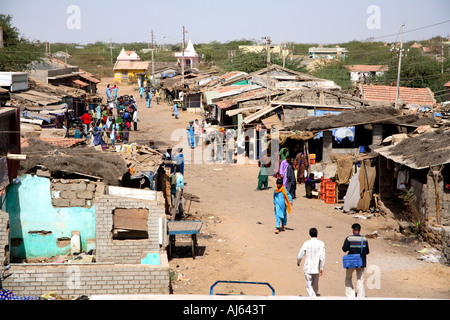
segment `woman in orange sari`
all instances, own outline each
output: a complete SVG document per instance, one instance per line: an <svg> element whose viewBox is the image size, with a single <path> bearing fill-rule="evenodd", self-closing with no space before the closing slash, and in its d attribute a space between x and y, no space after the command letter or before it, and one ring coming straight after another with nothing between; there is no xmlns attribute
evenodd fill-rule
<svg viewBox="0 0 450 320"><path fill-rule="evenodd" d="M274 190L274 212L276 219L276 228L275 233L278 234L280 230L284 232L287 221L287 212L291 213L292 197L288 191L287 191L283 185L283 179L279 178L276 183L278 184Z"/></svg>

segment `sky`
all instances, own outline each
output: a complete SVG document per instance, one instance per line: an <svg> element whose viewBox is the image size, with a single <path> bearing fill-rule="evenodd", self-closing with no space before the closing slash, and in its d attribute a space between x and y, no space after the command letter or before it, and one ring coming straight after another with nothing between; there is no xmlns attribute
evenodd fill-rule
<svg viewBox="0 0 450 320"><path fill-rule="evenodd" d="M41 41L85 44L99 41L123 43L132 42L151 42L151 30L157 44L170 44L181 43L183 36L183 25L186 30L186 41L192 39L192 43L225 42L242 39L262 41L263 37L269 36L274 44L279 44L285 41L300 43L318 43L322 44L341 43L356 40L363 41L369 38L379 41L391 42L400 41L399 35L403 22L405 26L404 41L425 40L435 36L448 36L450 32L450 0L323 0L319 1L289 0L150 0L13 0L0 0L0 13L13 15L13 25L28 39Z"/></svg>

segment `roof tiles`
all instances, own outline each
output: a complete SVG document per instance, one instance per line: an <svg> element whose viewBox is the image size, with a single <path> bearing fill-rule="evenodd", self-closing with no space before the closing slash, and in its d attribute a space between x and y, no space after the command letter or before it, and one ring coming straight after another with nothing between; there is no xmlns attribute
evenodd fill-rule
<svg viewBox="0 0 450 320"><path fill-rule="evenodd" d="M432 105L435 103L434 95L429 89L425 88L417 88L399 87L399 100L404 104ZM363 85L362 88L365 101L373 101L388 102L395 103L396 97L396 87L391 86L371 85Z"/></svg>

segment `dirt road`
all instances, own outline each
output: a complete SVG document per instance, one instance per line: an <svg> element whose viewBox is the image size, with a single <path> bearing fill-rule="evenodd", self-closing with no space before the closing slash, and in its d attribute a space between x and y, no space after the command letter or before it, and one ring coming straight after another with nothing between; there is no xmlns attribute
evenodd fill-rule
<svg viewBox="0 0 450 320"><path fill-rule="evenodd" d="M421 255L417 252L424 248L434 250L428 244L415 241L404 243L398 240L397 222L380 216L364 219L338 212L333 205L325 204L322 200L304 198L304 185L298 186L292 214L288 216L288 229L278 235L274 233L275 221L272 204L274 179L269 180L270 190L256 191L258 168L253 165L202 164L185 164L185 192L200 196L200 203L192 203L190 210L191 218L204 221L199 239L199 256L193 260L189 250L178 243L175 258L169 262L174 275L184 275L187 281L173 281L173 294L209 294L210 287L216 280L231 280L267 282L273 286L277 295L307 296L302 268L296 265L296 257L303 242L309 239L308 230L315 226L319 232L318 238L326 243L326 262L324 275L320 278L319 292L322 297L345 295L344 278L345 274L341 261L343 253L341 249L345 237L351 234L351 225L358 221L362 226L362 235L377 232L378 238L369 239L370 252L366 274L366 297L378 297L450 299L450 268L438 263L428 262L416 259ZM178 145L178 141L172 141L172 134L177 129L185 129L189 120L201 119L200 115L181 111L178 121L172 117L171 107L164 103L157 105L154 99L151 108L146 108L145 102L139 98L136 86L119 85L119 94L132 94L137 98L140 109L138 128L140 132L130 132L130 139L143 142L152 139L164 152L166 147ZM271 294L267 287L252 285L218 285L215 292L230 294ZM98 90L103 96L108 79L104 79Z"/></svg>

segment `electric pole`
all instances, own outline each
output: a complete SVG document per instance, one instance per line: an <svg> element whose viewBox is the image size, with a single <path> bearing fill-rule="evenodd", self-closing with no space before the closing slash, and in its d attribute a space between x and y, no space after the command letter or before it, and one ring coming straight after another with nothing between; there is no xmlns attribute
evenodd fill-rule
<svg viewBox="0 0 450 320"><path fill-rule="evenodd" d="M110 37L110 53L111 61L111 65L113 65L113 61L112 48L112 40Z"/></svg>
<svg viewBox="0 0 450 320"><path fill-rule="evenodd" d="M441 70L441 74L445 73L444 72L444 50L443 39L441 36L441 49L442 59Z"/></svg>
<svg viewBox="0 0 450 320"><path fill-rule="evenodd" d="M154 80L154 33L152 29L151 31L151 36L152 40L151 51L152 67L152 75L151 79L152 79L151 81L153 86L155 85Z"/></svg>
<svg viewBox="0 0 450 320"><path fill-rule="evenodd" d="M400 78L401 72L401 66L403 51L403 39L405 24L403 24L402 26L401 45L400 43L399 57L398 72L397 81L396 96L395 105L395 109L397 109L399 108L398 104L399 96Z"/></svg>
<svg viewBox="0 0 450 320"><path fill-rule="evenodd" d="M262 38L265 39L266 39L266 43L267 59L267 74L266 93L267 103L270 104L271 97L270 96L270 76L271 56L270 51L271 47L271 43L270 36Z"/></svg>
<svg viewBox="0 0 450 320"><path fill-rule="evenodd" d="M185 48L184 50L185 42L185 26L183 26L183 33L182 50L182 61L181 65L182 71L182 85L184 88L184 75L185 63L184 54Z"/></svg>
<svg viewBox="0 0 450 320"><path fill-rule="evenodd" d="M283 52L283 68L285 68L286 53L287 41L287 34L285 31L285 41L282 48Z"/></svg>
<svg viewBox="0 0 450 320"><path fill-rule="evenodd" d="M0 26L0 48L3 48L4 46L4 42L3 37L4 39L3 34L3 27Z"/></svg>

